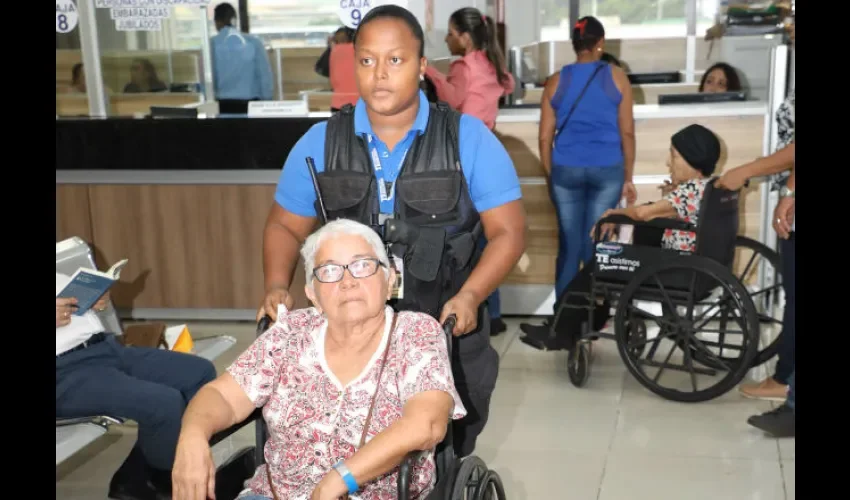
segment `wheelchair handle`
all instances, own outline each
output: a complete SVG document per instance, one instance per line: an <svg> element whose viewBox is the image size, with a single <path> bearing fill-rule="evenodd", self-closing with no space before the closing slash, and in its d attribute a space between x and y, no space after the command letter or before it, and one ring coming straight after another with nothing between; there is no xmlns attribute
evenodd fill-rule
<svg viewBox="0 0 850 500"><path fill-rule="evenodd" d="M454 327L455 327L457 322L457 318L455 314L452 314L448 317L447 317L443 324L443 328L445 333L450 336L453 334Z"/></svg>
<svg viewBox="0 0 850 500"><path fill-rule="evenodd" d="M257 336L259 336L267 330L268 330L273 322L272 318L267 314L258 321L257 328Z"/></svg>

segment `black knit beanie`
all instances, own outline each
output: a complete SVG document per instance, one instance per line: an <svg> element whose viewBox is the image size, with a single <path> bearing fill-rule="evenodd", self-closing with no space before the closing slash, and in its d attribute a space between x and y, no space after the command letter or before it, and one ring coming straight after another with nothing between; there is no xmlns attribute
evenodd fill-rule
<svg viewBox="0 0 850 500"><path fill-rule="evenodd" d="M703 173L706 177L710 177L714 172L720 156L721 150L720 142L714 133L705 127L697 124L691 124L672 136L671 141L673 146L686 161L694 168Z"/></svg>

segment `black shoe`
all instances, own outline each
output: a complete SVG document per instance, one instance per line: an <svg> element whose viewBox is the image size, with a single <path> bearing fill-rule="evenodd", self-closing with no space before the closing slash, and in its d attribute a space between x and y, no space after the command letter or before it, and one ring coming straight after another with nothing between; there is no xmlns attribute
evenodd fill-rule
<svg viewBox="0 0 850 500"><path fill-rule="evenodd" d="M555 337L550 337L550 330L549 326L537 325L529 325L525 335L520 337L520 341L536 349L545 351L566 350L569 346L565 345L562 339Z"/></svg>
<svg viewBox="0 0 850 500"><path fill-rule="evenodd" d="M749 424L777 438L791 437L795 437L795 414L794 410L786 404L784 404L772 410L759 415L751 416L748 420Z"/></svg>
<svg viewBox="0 0 850 500"><path fill-rule="evenodd" d="M490 322L490 333L491 337L496 336L506 331L507 327L503 320L500 318L492 318Z"/></svg>
<svg viewBox="0 0 850 500"><path fill-rule="evenodd" d="M521 323L520 326L521 331L527 334L529 334L537 329L541 327L548 329L553 318L553 316L547 316L543 321L542 325L536 325L529 323Z"/></svg>

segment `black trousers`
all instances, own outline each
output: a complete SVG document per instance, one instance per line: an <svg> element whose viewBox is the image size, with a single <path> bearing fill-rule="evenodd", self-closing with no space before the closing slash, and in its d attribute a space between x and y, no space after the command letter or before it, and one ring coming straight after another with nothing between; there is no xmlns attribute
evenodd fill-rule
<svg viewBox="0 0 850 500"><path fill-rule="evenodd" d="M128 418L137 422L139 427L137 445L150 467L164 471L171 471L184 409L189 401L201 387L216 378L215 366L209 361L193 355L152 348L122 346L113 335L107 334L106 339L81 350L69 352L56 358L56 418L67 418L106 415Z"/></svg>
<svg viewBox="0 0 850 500"><path fill-rule="evenodd" d="M460 457L468 456L474 451L478 436L482 433L488 420L491 398L498 376L500 360L498 354L490 344L490 316L486 307L481 307L479 313L476 330L463 336L453 338L452 351L452 367L456 388L467 411L467 416L453 424L453 444L456 454Z"/></svg>
<svg viewBox="0 0 850 500"><path fill-rule="evenodd" d="M792 232L788 240L779 239L779 247L782 272L783 287L785 291L785 304L783 320L783 329L780 336L778 358L774 379L781 384L788 384L789 380L795 369L795 306L796 302L795 283L795 232Z"/></svg>

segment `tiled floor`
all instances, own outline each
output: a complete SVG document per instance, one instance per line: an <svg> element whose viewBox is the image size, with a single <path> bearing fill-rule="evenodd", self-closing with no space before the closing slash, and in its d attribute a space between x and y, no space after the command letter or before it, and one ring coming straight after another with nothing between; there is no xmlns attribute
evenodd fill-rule
<svg viewBox="0 0 850 500"><path fill-rule="evenodd" d="M565 354L538 352L518 341L518 319L508 319L509 331L492 340L502 357L500 377L492 403L491 419L475 453L502 476L509 500L532 499L605 500L715 500L794 500L795 441L770 439L746 424L747 416L770 409L772 404L744 399L734 391L708 403L686 404L666 401L645 390L625 369L613 342L601 340L595 348L592 374L585 388L577 389L567 380ZM108 435L57 468L57 498L105 499L109 479L133 444L136 430L131 426L114 427ZM237 346L216 362L220 373L253 339L253 325L247 323L207 324L190 324L190 329L196 338L225 333L238 338ZM253 425L248 427L213 450L219 463L237 449L253 444Z"/></svg>

